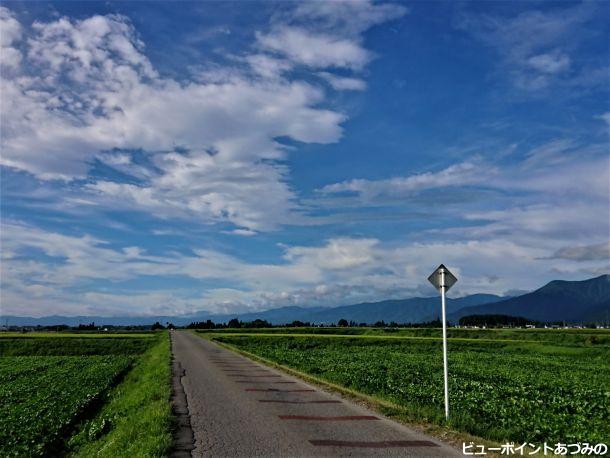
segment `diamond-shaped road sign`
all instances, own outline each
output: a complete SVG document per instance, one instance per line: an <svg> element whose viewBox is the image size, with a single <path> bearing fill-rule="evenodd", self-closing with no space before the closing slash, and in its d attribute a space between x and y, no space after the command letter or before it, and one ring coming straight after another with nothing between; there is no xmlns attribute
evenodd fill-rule
<svg viewBox="0 0 610 458"><path fill-rule="evenodd" d="M428 279L440 293L442 286L445 286L445 293L457 282L457 278L442 264L428 277ZM441 285L441 271L444 271L444 285Z"/></svg>

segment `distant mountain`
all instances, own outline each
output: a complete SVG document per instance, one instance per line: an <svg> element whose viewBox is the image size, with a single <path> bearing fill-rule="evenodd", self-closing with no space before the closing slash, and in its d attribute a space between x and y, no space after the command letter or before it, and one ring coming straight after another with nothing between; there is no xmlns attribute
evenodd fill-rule
<svg viewBox="0 0 610 458"><path fill-rule="evenodd" d="M294 306L285 307L258 312L216 315L207 313L200 313L184 316L116 317L82 316L51 316L38 318L9 316L2 318L2 325L7 318L9 325L34 326L53 326L63 324L74 326L94 322L98 325L146 325L158 321L163 324L170 321L176 325L185 325L195 321L203 321L210 319L216 323L228 322L231 318L237 318L242 321L252 321L256 319L266 320L273 324L285 324L297 320L319 324L335 323L341 319L372 324L382 320L388 323L392 321L399 323L431 321L441 315L439 296L424 298L415 298L400 300L390 300L335 307L311 307L307 308ZM448 313L470 306L502 300L503 297L486 294L476 294L457 299L447 299Z"/></svg>
<svg viewBox="0 0 610 458"><path fill-rule="evenodd" d="M607 300L587 310L584 314L582 320L585 323L596 323L594 322L610 323L610 300Z"/></svg>
<svg viewBox="0 0 610 458"><path fill-rule="evenodd" d="M434 320L441 315L440 297L416 298L397 300L388 300L379 302L365 303L324 309L310 314L304 321L309 321L313 323L335 323L341 319L363 323L372 324L379 321L402 323L416 323ZM502 297L488 294L477 294L456 299L447 298L447 309L448 313L470 306L502 300Z"/></svg>
<svg viewBox="0 0 610 458"><path fill-rule="evenodd" d="M1 317L0 324L4 325L7 318L9 325L36 326L50 326L64 324L72 326L94 322L98 325L142 325L151 324L157 321L161 323L171 322L177 325L185 325L195 321L203 321L210 319L217 323L227 322L234 317L244 321L252 321L258 318L276 324L285 324L296 320L318 324L326 324L335 323L341 319L363 323L373 324L378 321L405 323L416 323L434 320L441 315L439 296L429 297L363 303L337 307L301 307L291 306L258 312L216 315L204 312L180 316L115 317L81 316L72 317L60 316L51 316L39 318L7 316ZM485 294L476 294L456 299L447 299L447 311L449 320L455 323L461 316L488 314L518 316L545 322L564 321L571 323L604 322L608 320L610 313L610 275L603 275L597 278L581 281L553 281L533 292L509 298Z"/></svg>
<svg viewBox="0 0 610 458"><path fill-rule="evenodd" d="M80 324L88 324L93 322L97 325L114 326L124 326L151 325L158 321L164 325L167 322L174 322L176 317L164 316L122 316L112 317L90 316L66 316L54 315L39 318L18 316L0 316L0 325L4 326L6 322L10 326L56 326L60 325L77 326Z"/></svg>
<svg viewBox="0 0 610 458"><path fill-rule="evenodd" d="M523 317L544 322L565 321L569 323L579 323L607 321L610 308L610 275L604 275L583 281L552 281L539 289L530 293L492 303L463 308L448 315L451 321L458 321L460 317L469 315L498 314Z"/></svg>

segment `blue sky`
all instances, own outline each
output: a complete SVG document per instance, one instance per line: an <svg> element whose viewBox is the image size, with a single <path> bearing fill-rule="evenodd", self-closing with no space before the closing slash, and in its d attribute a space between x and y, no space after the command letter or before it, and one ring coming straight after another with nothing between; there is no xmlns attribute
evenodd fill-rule
<svg viewBox="0 0 610 458"><path fill-rule="evenodd" d="M2 313L10 315L138 315L252 311L289 305L324 306L434 294L426 276L442 261L460 278L451 293L456 296L479 292L506 294L533 289L552 279L584 279L610 271L608 43L608 2L360 2L208 2L204 3L142 2L3 2L0 12L1 28Z"/></svg>

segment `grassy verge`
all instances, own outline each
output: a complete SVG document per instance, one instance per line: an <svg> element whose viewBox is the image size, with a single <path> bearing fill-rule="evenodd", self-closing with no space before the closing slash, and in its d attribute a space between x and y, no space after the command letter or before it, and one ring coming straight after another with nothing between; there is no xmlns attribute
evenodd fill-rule
<svg viewBox="0 0 610 458"><path fill-rule="evenodd" d="M84 423L77 434L71 438L68 445L71 451L70 456L77 457L161 457L167 455L172 445L171 429L173 420L169 401L171 392L170 345L169 336L163 335L157 343L143 354L121 384L114 388L109 394L108 400L98 414L92 419Z"/></svg>

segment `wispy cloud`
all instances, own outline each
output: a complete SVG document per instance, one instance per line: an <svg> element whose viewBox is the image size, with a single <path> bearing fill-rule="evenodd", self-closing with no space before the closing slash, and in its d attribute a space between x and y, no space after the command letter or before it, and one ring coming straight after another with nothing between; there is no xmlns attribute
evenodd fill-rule
<svg viewBox="0 0 610 458"><path fill-rule="evenodd" d="M333 89L338 90L352 90L361 91L366 89L366 83L363 79L349 77L339 76L332 74L328 72L321 72L317 74L328 82Z"/></svg>
<svg viewBox="0 0 610 458"><path fill-rule="evenodd" d="M323 193L333 193L352 192L357 194L366 200L386 196L386 197L411 195L429 189L477 184L490 181L497 172L491 166L469 162L464 162L447 167L437 172L428 172L402 177L378 180L355 179L344 182L327 185L320 190Z"/></svg>
<svg viewBox="0 0 610 458"><path fill-rule="evenodd" d="M584 86L599 86L605 83L605 78L601 77L601 73L607 73L607 66L600 74L600 62L589 62L573 58L580 45L580 41L587 23L605 8L600 4L585 2L578 5L544 11L540 10L529 10L514 16L507 16L473 13L462 13L456 23L457 27L470 33L482 42L496 49L500 57L500 65L503 71L509 75L514 85L520 89L533 92L542 90L553 85Z"/></svg>

